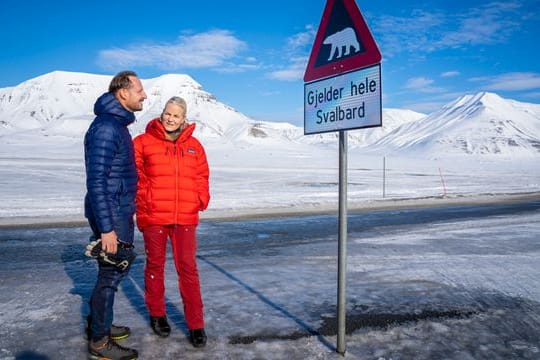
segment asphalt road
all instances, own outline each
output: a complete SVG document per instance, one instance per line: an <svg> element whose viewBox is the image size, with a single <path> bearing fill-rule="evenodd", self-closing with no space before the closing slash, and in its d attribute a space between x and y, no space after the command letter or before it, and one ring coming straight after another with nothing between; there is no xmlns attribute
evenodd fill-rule
<svg viewBox="0 0 540 360"><path fill-rule="evenodd" d="M540 233L540 198L484 204L449 204L378 209L354 209L348 215L347 359L540 359ZM306 359L341 359L334 351L336 333L335 302L338 215L274 216L268 218L206 219L199 226L199 264L203 277L203 289L210 342L204 350L195 352L190 347L181 331L185 326L176 288L176 280L170 260L167 267L168 310L175 332L165 345L155 340L148 328L146 310L142 296L144 255L141 236L137 232L136 245L139 255L118 297L118 317L132 326L133 334L126 342L137 346L143 359L178 358L184 356L194 359ZM87 226L64 223L60 226L42 224L9 226L0 229L0 304L0 359L35 359L84 358L86 349L82 329L85 307L95 279L95 263L84 258L82 251L90 233Z"/></svg>

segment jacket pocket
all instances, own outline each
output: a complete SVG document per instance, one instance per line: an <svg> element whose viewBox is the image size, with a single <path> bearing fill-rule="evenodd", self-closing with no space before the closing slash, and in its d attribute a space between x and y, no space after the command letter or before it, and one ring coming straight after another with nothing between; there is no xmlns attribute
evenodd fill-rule
<svg viewBox="0 0 540 360"><path fill-rule="evenodd" d="M153 196L152 195L152 190L149 186L146 192L145 206L148 212L149 213L153 212L154 208L153 202L152 200Z"/></svg>

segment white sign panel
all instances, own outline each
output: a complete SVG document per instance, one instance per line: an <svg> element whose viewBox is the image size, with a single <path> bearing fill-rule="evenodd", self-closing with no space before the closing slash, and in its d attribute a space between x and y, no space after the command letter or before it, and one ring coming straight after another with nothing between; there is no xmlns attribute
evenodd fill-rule
<svg viewBox="0 0 540 360"><path fill-rule="evenodd" d="M381 126L382 122L381 77L381 70L380 63L370 67L329 78L304 84L304 135L344 130Z"/></svg>

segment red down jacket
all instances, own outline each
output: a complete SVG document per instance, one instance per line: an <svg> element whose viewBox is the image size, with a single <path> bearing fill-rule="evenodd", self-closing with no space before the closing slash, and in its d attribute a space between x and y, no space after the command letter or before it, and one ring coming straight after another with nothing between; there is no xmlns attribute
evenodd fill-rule
<svg viewBox="0 0 540 360"><path fill-rule="evenodd" d="M188 124L175 142L165 138L165 130L158 118L150 121L146 128L146 132L134 138L135 157L139 178L137 188L136 214L138 227L142 230L149 225L170 225L174 224L193 225L199 224L199 211L206 209L210 200L209 187L209 169L205 151L201 143L192 136L196 124Z"/></svg>

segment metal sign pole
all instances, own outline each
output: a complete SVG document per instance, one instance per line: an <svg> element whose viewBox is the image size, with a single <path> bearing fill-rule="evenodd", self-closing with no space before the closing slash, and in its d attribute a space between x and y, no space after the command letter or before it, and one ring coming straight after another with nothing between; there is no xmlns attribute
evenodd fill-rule
<svg viewBox="0 0 540 360"><path fill-rule="evenodd" d="M346 253L347 231L347 135L346 130L382 126L381 54L358 7L354 0L327 0L304 75L304 135L339 131L339 228L338 243L337 346L337 352L345 355L346 307ZM342 45L344 41L347 46L347 55L353 47L353 53L349 56L334 55L335 45ZM362 44L362 50L352 45L357 43ZM348 34L345 41L343 34Z"/></svg>
<svg viewBox="0 0 540 360"><path fill-rule="evenodd" d="M344 355L346 350L345 341L346 319L346 263L347 223L347 132L342 130L339 133L339 225L338 248L338 293L337 304L338 320L337 343L337 352Z"/></svg>

